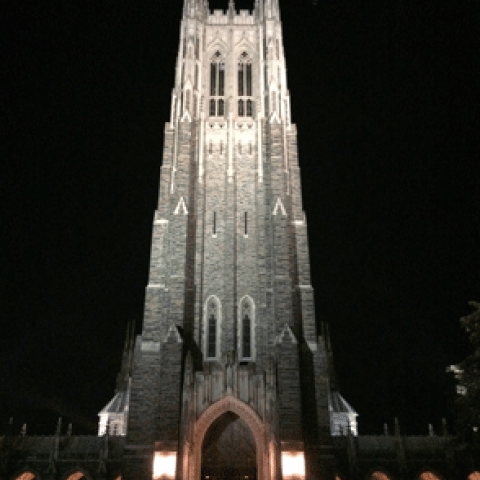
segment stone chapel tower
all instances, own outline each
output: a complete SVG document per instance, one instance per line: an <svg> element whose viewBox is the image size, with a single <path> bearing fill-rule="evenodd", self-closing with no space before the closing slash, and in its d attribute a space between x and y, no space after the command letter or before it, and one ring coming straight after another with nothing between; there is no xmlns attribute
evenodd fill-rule
<svg viewBox="0 0 480 480"><path fill-rule="evenodd" d="M301 478L334 480L334 458L330 433L328 357L323 336L317 336L310 272L306 219L302 205L296 129L290 118L290 94L288 89L278 0L256 0L253 12L236 10L231 0L226 11L209 11L208 0L185 0L170 119L166 126L158 205L154 219L151 258L142 334L136 338L129 397L129 418L123 473L125 480L145 480L162 476L186 480L227 477L275 480L297 475Z"/></svg>

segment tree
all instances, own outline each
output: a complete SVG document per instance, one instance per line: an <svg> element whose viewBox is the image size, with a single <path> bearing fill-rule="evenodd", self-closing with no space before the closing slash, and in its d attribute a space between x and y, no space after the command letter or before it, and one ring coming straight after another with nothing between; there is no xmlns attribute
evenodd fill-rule
<svg viewBox="0 0 480 480"><path fill-rule="evenodd" d="M477 310L461 318L460 321L462 327L467 333L470 341L474 347L474 352L459 364L450 366L447 371L453 372L457 381L457 397L455 401L457 434L461 444L466 444L480 449L480 303L476 302L470 302L468 303Z"/></svg>

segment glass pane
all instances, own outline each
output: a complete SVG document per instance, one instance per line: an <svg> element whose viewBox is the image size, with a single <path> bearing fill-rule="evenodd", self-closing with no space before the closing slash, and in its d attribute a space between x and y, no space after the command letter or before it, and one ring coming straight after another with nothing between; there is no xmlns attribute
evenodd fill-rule
<svg viewBox="0 0 480 480"><path fill-rule="evenodd" d="M253 95L252 94L252 68L251 64L247 64L246 67L246 77L247 75L246 83L246 87L247 91L246 95L249 96Z"/></svg>
<svg viewBox="0 0 480 480"><path fill-rule="evenodd" d="M253 116L253 110L252 106L253 102L251 100L247 100L247 116Z"/></svg>
<svg viewBox="0 0 480 480"><path fill-rule="evenodd" d="M217 65L214 63L212 63L211 66L211 88L210 93L211 95L215 95L216 93L216 71Z"/></svg>
<svg viewBox="0 0 480 480"><path fill-rule="evenodd" d="M240 64L238 66L238 94L239 96L243 96L243 66L244 65Z"/></svg>
<svg viewBox="0 0 480 480"><path fill-rule="evenodd" d="M224 75L225 73L224 64L220 64L219 67L219 83L218 94L219 96L223 96L224 94Z"/></svg>
<svg viewBox="0 0 480 480"><path fill-rule="evenodd" d="M215 100L211 99L210 101L210 105L209 112L210 116L215 116L216 104Z"/></svg>
<svg viewBox="0 0 480 480"><path fill-rule="evenodd" d="M244 104L243 100L239 100L238 103L238 116L244 116Z"/></svg>
<svg viewBox="0 0 480 480"><path fill-rule="evenodd" d="M218 102L218 116L223 116L224 114L224 100L222 99L221 98Z"/></svg>
<svg viewBox="0 0 480 480"><path fill-rule="evenodd" d="M208 358L214 358L216 355L216 320L214 316L215 315L211 315L209 319L208 326L208 347L207 354Z"/></svg>
<svg viewBox="0 0 480 480"><path fill-rule="evenodd" d="M243 349L242 356L245 358L250 358L251 356L251 321L247 314L244 318L243 321L243 340L242 338Z"/></svg>

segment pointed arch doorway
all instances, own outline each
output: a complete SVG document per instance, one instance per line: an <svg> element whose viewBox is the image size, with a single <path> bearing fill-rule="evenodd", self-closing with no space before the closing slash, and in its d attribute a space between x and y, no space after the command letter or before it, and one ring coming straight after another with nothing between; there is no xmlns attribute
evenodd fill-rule
<svg viewBox="0 0 480 480"><path fill-rule="evenodd" d="M201 480L256 480L257 476L256 459L256 449L254 437L249 427L239 416L232 412L226 412L219 417L211 424L204 437L202 444L202 451Z"/></svg>
<svg viewBox="0 0 480 480"><path fill-rule="evenodd" d="M238 399L230 397L225 397L209 407L200 417L196 423L194 432L192 461L189 479L194 480L269 480L268 460L266 456L266 442L264 424L253 409Z"/></svg>

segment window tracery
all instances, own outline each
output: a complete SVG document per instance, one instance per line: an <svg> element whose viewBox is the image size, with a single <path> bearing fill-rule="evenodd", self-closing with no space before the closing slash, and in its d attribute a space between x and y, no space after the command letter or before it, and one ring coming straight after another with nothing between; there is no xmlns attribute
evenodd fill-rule
<svg viewBox="0 0 480 480"><path fill-rule="evenodd" d="M237 82L238 108L238 117L249 116L253 116L252 84L252 65L251 60L247 52L243 52L240 56L238 62L237 74L238 74Z"/></svg>
<svg viewBox="0 0 480 480"><path fill-rule="evenodd" d="M210 66L210 101L209 112L210 116L224 116L225 112L225 64L221 54L218 50L214 55L211 61Z"/></svg>

